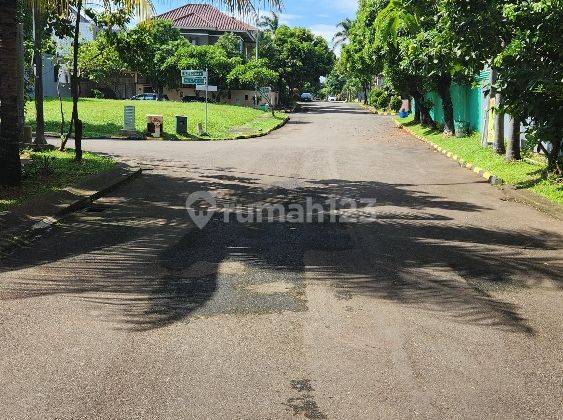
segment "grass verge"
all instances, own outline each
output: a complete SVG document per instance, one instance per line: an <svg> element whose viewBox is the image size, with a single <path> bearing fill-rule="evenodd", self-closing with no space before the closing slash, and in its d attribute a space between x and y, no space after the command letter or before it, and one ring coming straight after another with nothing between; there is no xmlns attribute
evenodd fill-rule
<svg viewBox="0 0 563 420"><path fill-rule="evenodd" d="M504 158L493 152L491 148L482 148L480 141L480 134L474 134L468 137L460 138L444 136L441 132L429 129L413 123L413 116L404 119L396 118L396 120L416 134L423 137L433 143L467 161L501 178L508 184L513 185L519 189L529 190L555 203L563 204L563 183L556 179L545 179L543 175L546 167L545 163L534 163L527 161L507 162Z"/></svg>
<svg viewBox="0 0 563 420"><path fill-rule="evenodd" d="M205 104L196 102L189 103L173 102L141 101L96 99L92 98L81 98L79 104L79 113L84 125L84 137L120 137L123 126L124 105L133 105L136 109L136 129L142 133L146 128L146 116L151 114L164 116L164 138L184 140L197 136L197 124L205 122ZM208 135L201 138L210 140L223 139L233 139L243 135L259 135L272 129L285 120L287 114L279 112L273 117L271 113L252 108L221 104L209 104ZM46 98L44 104L46 128L46 132L60 133L61 118L59 101L55 98ZM175 134L175 115L188 116L188 137L179 136ZM72 101L68 99L63 99L63 112L65 119L65 132L68 128L72 109ZM26 123L35 128L35 109L32 102L27 105Z"/></svg>
<svg viewBox="0 0 563 420"><path fill-rule="evenodd" d="M74 150L69 149L65 152L55 151L37 151L25 150L22 155L22 161L24 169L22 186L18 188L0 188L0 211L6 211L34 197L75 185L89 176L108 171L117 165L115 161L108 157L84 152L82 162L74 162Z"/></svg>

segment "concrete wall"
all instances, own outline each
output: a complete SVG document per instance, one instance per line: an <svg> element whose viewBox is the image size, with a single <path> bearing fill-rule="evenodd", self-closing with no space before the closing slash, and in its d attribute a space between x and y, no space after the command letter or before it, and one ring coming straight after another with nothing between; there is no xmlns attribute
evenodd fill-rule
<svg viewBox="0 0 563 420"><path fill-rule="evenodd" d="M43 81L44 97L57 97L57 77L59 81L59 89L62 97L71 97L70 80L71 71L62 64L59 68L57 74L55 74L55 66L53 56L48 54L44 54L43 59L43 70L42 75ZM80 36L81 43L91 41L96 37L97 29L91 22L85 21L79 24ZM72 42L71 38L59 38L53 35L53 39L56 44L57 54L62 57L70 53Z"/></svg>

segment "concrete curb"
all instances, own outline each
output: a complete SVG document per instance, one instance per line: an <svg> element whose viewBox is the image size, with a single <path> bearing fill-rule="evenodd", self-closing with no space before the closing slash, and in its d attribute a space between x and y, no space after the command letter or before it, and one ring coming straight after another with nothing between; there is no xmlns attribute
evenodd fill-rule
<svg viewBox="0 0 563 420"><path fill-rule="evenodd" d="M563 221L563 207L529 191L517 189L510 185L506 185L500 189L505 193L507 200L525 204L530 206L541 212L546 214L559 221Z"/></svg>
<svg viewBox="0 0 563 420"><path fill-rule="evenodd" d="M146 137L142 139L131 139L127 137L119 136L108 136L104 137L96 136L84 136L82 140L106 140L127 141L131 140L144 141L180 141L178 142L187 141L228 141L263 137L280 128L287 124L290 119L288 115L282 121L272 128L264 132L225 138L211 139L204 138L194 135L184 140L180 139L154 139ZM46 131L45 136L52 138L58 138L59 135L55 133L47 133ZM71 135L70 139L74 139Z"/></svg>
<svg viewBox="0 0 563 420"><path fill-rule="evenodd" d="M393 118L394 123L400 128L405 130L411 135L416 138L430 145L439 152L450 158L455 161L461 166L466 168L472 171L480 176L492 185L504 185L505 183L503 179L471 163L446 150L427 139L422 136L418 135L411 130L407 127L403 126L400 122Z"/></svg>
<svg viewBox="0 0 563 420"><path fill-rule="evenodd" d="M40 237L68 215L86 207L99 198L111 192L138 177L142 174L142 168L137 168L111 182L96 192L81 197L69 203L63 207L53 215L45 217L38 222L16 234L13 234L8 237L3 239L4 244L0 243L0 257L16 249L29 244Z"/></svg>
<svg viewBox="0 0 563 420"><path fill-rule="evenodd" d="M286 125L290 120L290 116L286 116L282 121L272 128L264 132L255 134L238 136L234 138L230 139L214 139L211 141L223 141L234 140L247 139L258 138L263 137L273 132L274 131L279 129Z"/></svg>

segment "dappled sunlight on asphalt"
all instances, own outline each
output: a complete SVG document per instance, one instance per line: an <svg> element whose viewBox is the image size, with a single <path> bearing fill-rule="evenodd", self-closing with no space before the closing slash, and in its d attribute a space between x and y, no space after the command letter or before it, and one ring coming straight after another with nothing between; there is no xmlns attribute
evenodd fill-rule
<svg viewBox="0 0 563 420"><path fill-rule="evenodd" d="M547 231L492 230L453 222L448 212L472 213L488 210L474 204L425 193L414 185L356 181L301 179L290 189L264 184L260 177L219 168L207 169L192 179L155 172L67 220L47 237L6 257L2 262L0 299L21 299L62 294L83 300L85 304L105 307L103 314L118 328L148 330L165 326L196 316L211 316L222 313L262 313L305 310L304 275L333 289L335 294L350 296L360 295L419 307L425 311L442 313L453 321L528 334L535 333L516 305L497 300L492 293L500 288L531 288L549 284L561 287L560 267L556 257L562 237ZM375 209L358 209L358 213L373 212L376 217L365 223L336 222L308 223L240 223L234 213L226 224L223 214L216 214L202 231L193 226L183 206L186 195L199 190L217 192L221 203L238 202L242 213L264 202L284 205L303 204L308 197L316 203L323 203L330 198L378 197ZM248 274L221 273L221 265L236 262L258 273L252 281L258 284L282 281L295 291L290 297L274 293L260 300L248 290Z"/></svg>

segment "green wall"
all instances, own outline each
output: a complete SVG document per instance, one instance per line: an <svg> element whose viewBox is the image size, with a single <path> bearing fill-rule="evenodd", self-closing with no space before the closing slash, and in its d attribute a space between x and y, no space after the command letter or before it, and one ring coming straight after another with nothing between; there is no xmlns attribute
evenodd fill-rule
<svg viewBox="0 0 563 420"><path fill-rule="evenodd" d="M454 83L450 90L454 112L454 119L457 121L468 121L472 131L481 131L483 123L483 114L484 98L482 92L482 88L458 85ZM432 101L433 106L430 112L433 119L440 123L444 123L444 117L441 98L436 92L432 92L426 95L426 98Z"/></svg>
<svg viewBox="0 0 563 420"><path fill-rule="evenodd" d="M460 85L453 83L451 87L450 92L452 98L454 113L454 119L457 121L467 121L472 131L482 132L483 128L485 99L484 94L484 89L487 85L491 71L486 70L480 73L475 83L475 86L470 86ZM426 98L434 104L430 112L433 119L439 123L444 123L444 117L441 97L435 92L426 94Z"/></svg>

